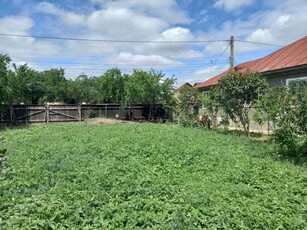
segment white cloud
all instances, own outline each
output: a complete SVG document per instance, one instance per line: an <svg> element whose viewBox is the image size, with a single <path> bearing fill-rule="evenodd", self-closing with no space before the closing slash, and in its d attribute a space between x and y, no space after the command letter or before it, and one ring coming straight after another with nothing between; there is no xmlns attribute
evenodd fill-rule
<svg viewBox="0 0 307 230"><path fill-rule="evenodd" d="M186 41L195 39L193 35L189 29L180 27L172 27L155 35L156 39L150 39L159 42L168 42L166 43L153 43L143 44L135 46L135 52L146 55L157 54L166 56L172 58L179 58L188 59L199 58L203 56L201 52L191 49L190 44L182 43L180 41ZM172 41L174 43L168 43Z"/></svg>
<svg viewBox="0 0 307 230"><path fill-rule="evenodd" d="M279 0L273 0L269 2L265 2L264 9L266 10L255 12L244 19L238 19L224 22L222 25L215 25L208 29L207 32L202 34L201 37L204 40L210 40L219 39L217 40L229 39L230 35L234 35L235 39L281 45L287 45L307 35L306 34L307 14L306 15L307 7L303 0L296 0L280 2ZM255 51L265 50L274 48L273 46L255 45L257 44L235 42L235 55ZM222 52L225 45L221 45L218 43L211 43L207 45L206 44L204 52L208 55L216 55Z"/></svg>
<svg viewBox="0 0 307 230"><path fill-rule="evenodd" d="M9 33L13 34L15 33L17 34L26 33L33 27L35 23L34 22L31 18L22 16L8 16L10 17L5 17L0 19L0 32L3 33Z"/></svg>
<svg viewBox="0 0 307 230"><path fill-rule="evenodd" d="M46 55L54 53L57 47L52 43L48 41L38 41L31 37L2 36L0 36L0 49L2 53L13 53L11 56L16 62L22 61L23 63L27 58L23 56L20 56L20 54L25 53L33 53L33 50L42 50L47 52ZM11 16L0 19L0 33L30 35L29 33L30 29L34 27L35 23L31 18L22 16ZM18 54L13 54L16 53Z"/></svg>
<svg viewBox="0 0 307 230"><path fill-rule="evenodd" d="M159 55L134 55L130 53L120 53L117 57L111 58L107 58L106 60L107 62L117 64L118 66L127 67L127 69L132 69L139 68L147 70L152 68L154 69L158 68L159 69L167 69L169 68L181 66L183 64L180 62L171 60L171 59L166 58Z"/></svg>
<svg viewBox="0 0 307 230"><path fill-rule="evenodd" d="M179 8L177 2L174 0L157 0L153 1L135 0L116 0L112 1L106 0L93 0L91 2L100 3L103 8L111 8L109 7L118 8L135 9L136 11L145 13L146 15L150 15L161 19L171 24L186 23L190 23L191 21L187 15Z"/></svg>
<svg viewBox="0 0 307 230"><path fill-rule="evenodd" d="M207 67L196 70L190 79L186 79L191 83L197 83L202 82L211 78L222 72L226 71L229 67L230 66L220 66L214 65L211 67Z"/></svg>
<svg viewBox="0 0 307 230"><path fill-rule="evenodd" d="M55 6L52 4L48 2L41 2L36 6L36 10L43 13L58 15L59 13L59 9Z"/></svg>
<svg viewBox="0 0 307 230"><path fill-rule="evenodd" d="M122 8L109 8L93 12L86 20L86 24L91 32L98 32L103 35L119 40L129 39L140 40L145 40L155 35L164 29L168 28L168 24L162 20L157 18L147 16L143 14L133 10Z"/></svg>
<svg viewBox="0 0 307 230"><path fill-rule="evenodd" d="M191 33L189 29L180 27L174 27L176 28L171 28L162 32L162 35L163 39L167 40L176 41L182 41L191 40L193 39L193 35Z"/></svg>
<svg viewBox="0 0 307 230"><path fill-rule="evenodd" d="M247 36L246 40L253 41L269 43L282 45L286 45L302 37L306 36L307 15L291 14L293 15L285 14L281 14L275 18L275 20L263 25L262 27L254 31L248 36Z"/></svg>
<svg viewBox="0 0 307 230"><path fill-rule="evenodd" d="M55 15L61 18L61 19L66 25L73 26L81 26L85 24L85 15L79 14L73 12L69 12L64 10L57 7L53 4L48 2L41 2L36 6L35 10L39 12L48 14Z"/></svg>
<svg viewBox="0 0 307 230"><path fill-rule="evenodd" d="M236 10L244 6L245 6L253 4L254 0L216 0L214 6L218 8L223 8L227 11L231 11Z"/></svg>

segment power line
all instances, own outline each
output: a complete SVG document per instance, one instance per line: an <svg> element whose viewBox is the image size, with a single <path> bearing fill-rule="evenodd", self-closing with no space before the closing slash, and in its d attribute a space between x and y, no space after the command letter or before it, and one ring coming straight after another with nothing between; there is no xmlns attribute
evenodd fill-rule
<svg viewBox="0 0 307 230"><path fill-rule="evenodd" d="M44 36L34 35L14 34L4 33L0 33L0 36L20 37L31 38L45 39L58 40L66 40L77 41L96 42L117 43L147 43L168 44L175 44L200 43L212 43L223 42L227 42L231 41L229 39L221 40L182 40L176 41L166 40L162 41L148 40L124 40L104 39L95 39L83 38L63 37ZM255 44L262 45L279 47L283 47L285 46L275 44L259 42L242 40L235 39L235 41L245 43Z"/></svg>
<svg viewBox="0 0 307 230"><path fill-rule="evenodd" d="M130 61L131 57L127 56L128 57L120 57L122 56L117 57L113 57L110 55L104 55L96 54L88 55L70 54L57 54L39 53L18 53L12 52L14 53L9 52L6 54L11 55L29 56L44 56L44 58L53 57L96 57L94 58L106 57L109 59L129 59ZM208 56L206 57L201 57L197 59L211 59L217 57L215 56Z"/></svg>
<svg viewBox="0 0 307 230"><path fill-rule="evenodd" d="M261 45L272 46L279 47L283 47L285 46L273 44L267 43L257 42L251 41L239 40L235 39L235 41L245 43L256 44Z"/></svg>
<svg viewBox="0 0 307 230"><path fill-rule="evenodd" d="M171 40L165 41L143 40L122 40L102 39L96 39L82 38L62 37L42 36L33 35L13 34L4 33L0 33L0 36L7 36L18 37L35 38L42 39L61 40L81 41L92 42L99 42L118 43L149 43L168 44L174 44L183 43L181 44L190 43L206 43L225 42L229 40L189 40L173 41L169 41Z"/></svg>
<svg viewBox="0 0 307 230"><path fill-rule="evenodd" d="M228 49L230 45L228 43L228 45L225 49L216 59L211 62L211 64L215 64L225 53L227 49Z"/></svg>
<svg viewBox="0 0 307 230"><path fill-rule="evenodd" d="M130 63L96 63L88 62L90 63L84 62L65 62L49 61L51 62L45 61L41 61L43 62L38 61L38 62L33 61L29 63L32 64L54 64L73 65L83 65L102 66L118 66L116 65L127 67L133 67L134 65L143 66L153 65L160 66L172 66L176 65L180 67L181 66L185 65L192 66L201 66L208 65L211 63L201 63L203 62L193 64L179 63L166 64L160 63L142 63L134 63L136 64Z"/></svg>
<svg viewBox="0 0 307 230"><path fill-rule="evenodd" d="M107 67L103 68L86 68L70 67L67 68L63 67L57 67L62 69L72 71L70 70L79 71L85 70L96 71L104 71L110 68ZM171 71L178 70L182 71L189 70L198 70L198 68L196 67L190 67L192 68L187 67L181 68L175 67L171 69L173 70L163 70L166 71ZM32 67L30 68L37 69L42 69L42 67ZM226 69L223 67L217 67L214 69ZM151 68L156 69L160 69L158 68L148 67L149 70ZM122 69L129 69L126 67ZM139 68L135 68L131 67L133 69L137 69ZM120 68L120 66L118 66L116 67Z"/></svg>

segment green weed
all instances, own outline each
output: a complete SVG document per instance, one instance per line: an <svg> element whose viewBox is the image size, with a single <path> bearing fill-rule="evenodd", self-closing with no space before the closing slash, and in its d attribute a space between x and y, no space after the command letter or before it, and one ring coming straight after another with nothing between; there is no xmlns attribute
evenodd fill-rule
<svg viewBox="0 0 307 230"><path fill-rule="evenodd" d="M3 145L7 150L7 163L10 170L0 178L0 229L141 229L145 228L166 229L307 229L307 169L284 161L277 161L270 157L263 157L269 148L269 144L255 141L241 136L225 135L204 130L156 124L143 124L137 125L123 124L96 126L77 124L54 124L46 126L38 126L22 129L5 130L0 134L7 140Z"/></svg>

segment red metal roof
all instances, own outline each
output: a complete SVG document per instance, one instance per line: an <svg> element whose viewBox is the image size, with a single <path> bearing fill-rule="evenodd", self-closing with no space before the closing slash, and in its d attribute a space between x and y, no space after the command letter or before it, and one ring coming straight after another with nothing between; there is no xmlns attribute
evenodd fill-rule
<svg viewBox="0 0 307 230"><path fill-rule="evenodd" d="M271 71L280 70L292 67L307 65L307 35L305 37L278 50L273 53L266 56L262 58L240 64L236 66L232 69L224 72L214 77L196 85L195 87L198 88L209 86L217 84L220 78L226 75L231 71L236 71L243 72L249 70L255 71L261 73L263 73Z"/></svg>

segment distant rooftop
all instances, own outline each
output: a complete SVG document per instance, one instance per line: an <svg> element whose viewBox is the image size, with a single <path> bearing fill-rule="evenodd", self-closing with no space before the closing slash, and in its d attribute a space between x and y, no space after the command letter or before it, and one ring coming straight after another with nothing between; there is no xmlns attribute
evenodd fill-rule
<svg viewBox="0 0 307 230"><path fill-rule="evenodd" d="M217 75L216 76L196 85L195 88L200 88L217 84L220 78L228 74L229 72L234 71L243 72L249 70L256 71L254 72L264 73L273 71L286 69L299 66L307 65L307 35L305 37L282 48L262 58L240 64L231 69L228 70Z"/></svg>

